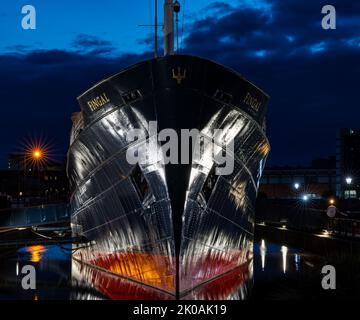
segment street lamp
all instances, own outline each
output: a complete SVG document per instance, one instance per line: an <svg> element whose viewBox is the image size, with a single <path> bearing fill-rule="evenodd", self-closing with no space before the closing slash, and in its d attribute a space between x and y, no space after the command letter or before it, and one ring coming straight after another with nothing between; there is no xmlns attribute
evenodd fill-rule
<svg viewBox="0 0 360 320"><path fill-rule="evenodd" d="M43 151L39 148L36 148L32 150L32 156L33 160L38 161L42 159L43 155Z"/></svg>
<svg viewBox="0 0 360 320"><path fill-rule="evenodd" d="M34 145L36 146L29 146L25 152L25 165L29 165L29 168L39 168L43 166L46 161L48 157L47 156L47 151L45 147L42 147L38 145Z"/></svg>
<svg viewBox="0 0 360 320"><path fill-rule="evenodd" d="M33 145L28 145L25 151L24 160L24 191L27 187L31 188L35 185L31 184L27 185L26 180L27 171L34 171L33 177L37 176L37 179L39 182L36 189L40 189L36 192L41 194L41 185L40 172L46 161L48 157L47 152L46 146L42 146L39 144L31 144ZM29 195L33 194L35 189L31 190L26 191Z"/></svg>
<svg viewBox="0 0 360 320"><path fill-rule="evenodd" d="M346 187L344 192L345 194L345 198L347 198L348 199L347 204L349 210L350 207L350 202L352 197L351 192L351 188L350 184L351 185L353 180L352 177L348 176L345 179L347 185L347 189Z"/></svg>
<svg viewBox="0 0 360 320"><path fill-rule="evenodd" d="M39 149L35 149L34 151L33 149L32 156L34 160L40 160L42 158L42 154L43 154L41 150Z"/></svg>
<svg viewBox="0 0 360 320"><path fill-rule="evenodd" d="M299 183L295 183L294 186L295 189L298 190L300 186L300 184Z"/></svg>
<svg viewBox="0 0 360 320"><path fill-rule="evenodd" d="M44 142L39 139L30 139L30 141L26 142L25 146L24 155L24 163L28 168L35 169L40 169L49 161L50 157L50 145Z"/></svg>

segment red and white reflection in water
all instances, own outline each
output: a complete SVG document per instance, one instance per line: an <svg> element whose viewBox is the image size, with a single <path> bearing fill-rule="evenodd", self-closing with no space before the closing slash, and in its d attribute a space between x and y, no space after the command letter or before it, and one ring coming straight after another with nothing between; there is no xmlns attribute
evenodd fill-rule
<svg viewBox="0 0 360 320"><path fill-rule="evenodd" d="M80 262L76 259L72 259L72 275L74 284L93 288L107 298L115 300L175 300L174 294L171 294L175 281L174 276L161 274L161 270L153 268L150 257L146 257L146 254L132 254L128 257L124 254L118 255L112 254L105 257L103 256L90 264L85 264ZM189 291L183 292L180 298L190 300L227 300L231 299L242 300L247 298L247 291L248 285L252 280L252 260L242 265L234 268L220 276L205 282ZM221 267L221 261L216 260L212 261L207 261L207 268L211 262ZM145 269L143 265L139 269L139 263L144 263L144 260L147 264ZM161 286L157 282L163 279L167 279ZM164 270L168 270L166 261L164 261ZM147 270L147 273L140 273L136 270ZM88 296L82 298L87 299L92 298Z"/></svg>

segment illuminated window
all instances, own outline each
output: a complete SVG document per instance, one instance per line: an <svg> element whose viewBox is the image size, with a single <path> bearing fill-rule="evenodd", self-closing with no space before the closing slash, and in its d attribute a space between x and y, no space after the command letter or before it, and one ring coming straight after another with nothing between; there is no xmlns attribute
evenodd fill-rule
<svg viewBox="0 0 360 320"><path fill-rule="evenodd" d="M357 193L356 190L345 190L344 193L344 198L346 199L355 198L357 197Z"/></svg>

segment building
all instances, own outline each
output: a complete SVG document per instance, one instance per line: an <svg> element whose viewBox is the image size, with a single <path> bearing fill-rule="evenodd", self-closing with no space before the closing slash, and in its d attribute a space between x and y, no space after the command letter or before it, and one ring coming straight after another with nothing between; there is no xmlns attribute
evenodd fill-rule
<svg viewBox="0 0 360 320"><path fill-rule="evenodd" d="M312 162L311 166L307 167L299 167L301 166L292 167L288 166L284 167L272 167L265 169L261 180L260 191L261 195L269 199L296 199L300 198L305 199L322 199L331 197L335 195L336 187L336 175L335 156L327 159L317 159Z"/></svg>
<svg viewBox="0 0 360 320"><path fill-rule="evenodd" d="M340 129L337 136L336 161L336 194L339 198L352 199L360 199L360 130L348 129Z"/></svg>
<svg viewBox="0 0 360 320"><path fill-rule="evenodd" d="M0 194L6 195L11 197L12 201L26 205L63 201L67 199L69 194L69 190L65 164L52 161L49 162L41 168L34 168L24 167L22 158L24 156L11 154L13 155L9 155L9 165L7 170L0 170Z"/></svg>
<svg viewBox="0 0 360 320"><path fill-rule="evenodd" d="M25 161L25 155L20 153L13 153L8 155L8 170L23 170L24 165Z"/></svg>

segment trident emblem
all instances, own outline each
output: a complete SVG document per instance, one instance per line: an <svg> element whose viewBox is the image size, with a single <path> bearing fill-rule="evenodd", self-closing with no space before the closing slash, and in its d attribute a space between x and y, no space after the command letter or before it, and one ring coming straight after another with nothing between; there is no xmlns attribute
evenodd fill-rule
<svg viewBox="0 0 360 320"><path fill-rule="evenodd" d="M186 78L186 70L185 68L182 74L181 73L181 67L177 67L177 74L175 74L175 69L172 69L172 78L176 80L177 80L177 84L180 85L182 81L182 80Z"/></svg>

